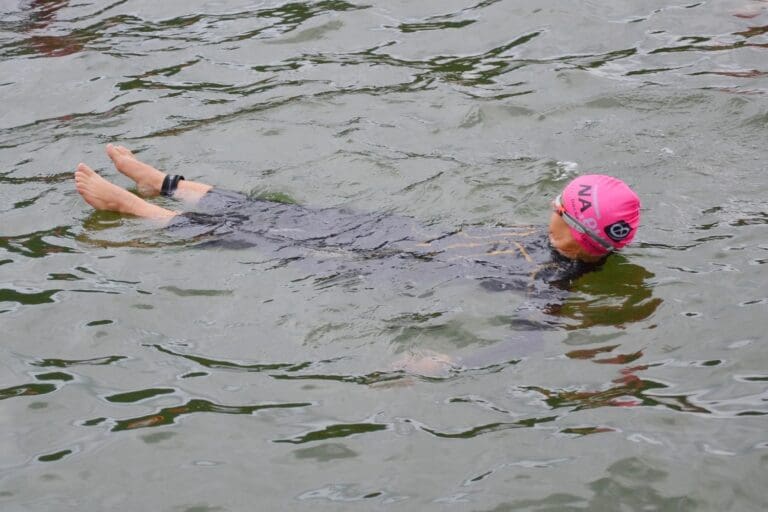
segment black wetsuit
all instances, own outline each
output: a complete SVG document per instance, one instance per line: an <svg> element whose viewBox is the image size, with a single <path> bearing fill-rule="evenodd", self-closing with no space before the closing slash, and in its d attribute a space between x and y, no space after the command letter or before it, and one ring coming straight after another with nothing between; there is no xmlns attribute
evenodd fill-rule
<svg viewBox="0 0 768 512"><path fill-rule="evenodd" d="M318 275L348 272L360 275L382 274L387 280L422 279L430 275L442 281L453 279L474 279L490 290L518 290L531 298L560 300L572 281L595 266L563 258L550 247L546 229L533 227L473 227L447 232L420 225L412 219L387 213L360 213L338 208L314 209L297 205L249 198L243 194L215 189L204 196L194 211L177 217L170 226L173 233L186 239L199 239L203 245L234 248L258 247L267 260L282 262L305 260L319 270Z"/></svg>

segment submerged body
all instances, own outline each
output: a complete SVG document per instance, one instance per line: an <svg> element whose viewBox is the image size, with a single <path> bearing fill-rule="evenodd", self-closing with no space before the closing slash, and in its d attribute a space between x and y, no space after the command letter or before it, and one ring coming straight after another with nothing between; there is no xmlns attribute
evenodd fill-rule
<svg viewBox="0 0 768 512"><path fill-rule="evenodd" d="M595 265L563 257L551 248L547 229L540 227L471 227L447 232L424 226L409 218L385 213L360 213L338 208L313 209L297 205L250 198L243 194L214 188L204 195L194 210L174 217L167 226L171 236L199 240L201 245L229 248L257 247L264 258L277 261L308 260L317 268L332 272L344 269L389 280L395 278L389 270L398 272L397 279L410 275L417 281L430 274L444 280L467 278L480 281L482 286L491 290L518 290L531 297L551 297L561 295L574 279L593 269Z"/></svg>

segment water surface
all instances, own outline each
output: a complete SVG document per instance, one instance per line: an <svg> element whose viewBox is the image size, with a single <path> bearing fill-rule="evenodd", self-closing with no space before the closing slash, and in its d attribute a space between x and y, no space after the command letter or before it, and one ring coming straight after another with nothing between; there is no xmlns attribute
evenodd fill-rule
<svg viewBox="0 0 768 512"><path fill-rule="evenodd" d="M768 125L768 3L759 1L525 2L512 0L395 2L150 1L0 1L0 409L0 504L3 510L99 510L145 506L154 510L345 509L466 510L762 510L766 507L768 360L765 352L768 183L765 178ZM384 279L344 271L344 262L284 264L269 251L198 247L175 240L152 223L93 211L75 193L71 171L83 160L123 187L131 184L111 167L102 149L107 142L123 143L160 168L257 196L287 198L312 207L392 213L427 227L542 225L552 197L576 174L605 171L629 182L643 199L643 226L634 244L602 269L578 279L566 301L533 316L554 329L518 322L527 299L518 293L491 291L468 279L425 278L388 269ZM401 363L424 354L447 354L460 363L426 376Z"/></svg>

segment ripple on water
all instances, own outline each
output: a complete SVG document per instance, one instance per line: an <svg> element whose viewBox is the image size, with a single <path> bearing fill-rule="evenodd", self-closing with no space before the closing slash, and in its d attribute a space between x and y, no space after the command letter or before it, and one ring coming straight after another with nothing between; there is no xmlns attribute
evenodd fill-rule
<svg viewBox="0 0 768 512"><path fill-rule="evenodd" d="M765 2L505 2L499 1L367 3L337 1L187 4L143 1L79 2L29 0L0 6L0 118L0 292L6 371L0 401L13 412L7 465L0 497L10 508L41 505L40 488L50 496L78 495L84 508L114 507L134 481L143 480L142 495L162 508L237 509L246 488L270 509L292 501L407 503L411 509L466 501L475 509L763 510L764 428L766 376L760 346L760 314L767 301L759 272L767 258L761 242L767 220L762 173L767 82ZM327 258L325 272L297 272L292 258L265 259L234 247L197 247L167 239L147 225L112 214L91 214L72 188L70 168L80 159L106 166L101 143L126 142L168 170L272 199L410 214L431 225L510 224L548 216L548 201L571 177L597 169L620 174L643 192L645 226L635 248L574 284L568 299L532 305L514 294L469 286L444 294L450 283L422 286L410 276L365 283ZM211 470L226 484L215 499L205 494ZM437 373L421 371L420 355L442 364ZM108 165L100 172L123 186L128 182ZM524 307L535 308L541 317L520 319Z"/></svg>
<svg viewBox="0 0 768 512"><path fill-rule="evenodd" d="M276 409L284 409L305 408L314 404L308 402L286 403L268 403L255 405L235 406L224 405L201 399L191 399L181 405L163 408L152 414L124 419L114 419L103 417L81 421L82 426L97 426L105 423L110 426L110 432L118 432L137 429L150 428L176 424L182 417L193 414L204 413L211 413L231 415L247 415L251 416L261 411Z"/></svg>

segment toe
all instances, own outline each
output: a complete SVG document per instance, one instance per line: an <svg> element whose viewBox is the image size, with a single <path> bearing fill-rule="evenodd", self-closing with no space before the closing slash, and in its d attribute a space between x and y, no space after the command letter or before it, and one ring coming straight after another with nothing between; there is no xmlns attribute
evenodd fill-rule
<svg viewBox="0 0 768 512"><path fill-rule="evenodd" d="M120 154L117 146L115 146L112 144L107 144L106 148L106 152L110 159L115 160L118 156L119 158Z"/></svg>
<svg viewBox="0 0 768 512"><path fill-rule="evenodd" d="M124 146L117 146L118 150L123 156L132 157L133 157L133 154L130 149L129 149Z"/></svg>
<svg viewBox="0 0 768 512"><path fill-rule="evenodd" d="M79 163L76 170L83 174L84 177L88 177L93 175L96 173L90 167L83 163Z"/></svg>

